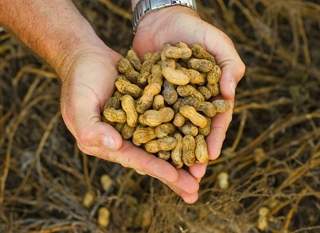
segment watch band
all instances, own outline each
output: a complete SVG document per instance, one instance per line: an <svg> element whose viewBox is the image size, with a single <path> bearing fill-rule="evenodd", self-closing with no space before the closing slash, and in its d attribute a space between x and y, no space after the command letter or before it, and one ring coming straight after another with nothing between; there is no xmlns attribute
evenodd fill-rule
<svg viewBox="0 0 320 233"><path fill-rule="evenodd" d="M158 10L167 7L174 6L178 5L188 7L193 9L196 10L196 0L140 0L135 7L133 14L133 20L132 18L133 24L133 29L135 33L137 31L136 30L142 18L147 14L152 11Z"/></svg>

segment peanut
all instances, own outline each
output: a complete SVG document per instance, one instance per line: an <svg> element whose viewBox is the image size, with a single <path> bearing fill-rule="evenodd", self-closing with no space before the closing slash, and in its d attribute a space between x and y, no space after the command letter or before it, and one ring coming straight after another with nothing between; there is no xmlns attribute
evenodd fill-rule
<svg viewBox="0 0 320 233"><path fill-rule="evenodd" d="M82 202L83 206L87 208L93 207L92 206L94 203L96 199L96 195L94 191L90 190L91 191L87 191L84 196Z"/></svg>
<svg viewBox="0 0 320 233"><path fill-rule="evenodd" d="M187 105L180 107L180 112L184 117L188 119L195 125L201 128L205 128L206 127L208 123L206 118L199 113L198 113L194 107Z"/></svg>
<svg viewBox="0 0 320 233"><path fill-rule="evenodd" d="M213 56L208 52L206 50L202 45L198 44L193 44L191 49L192 49L193 56L196 58L201 59L205 59L210 61L214 63L215 63L215 60Z"/></svg>
<svg viewBox="0 0 320 233"><path fill-rule="evenodd" d="M106 107L108 108L104 109L103 115L106 120L110 122L123 123L125 123L127 120L126 113L122 110L118 110L114 108L110 107Z"/></svg>
<svg viewBox="0 0 320 233"><path fill-rule="evenodd" d="M161 92L161 85L158 83L152 83L148 85L144 88L143 94L139 99L136 106L137 110L138 113L142 113L144 112L152 106L154 97L155 96Z"/></svg>
<svg viewBox="0 0 320 233"><path fill-rule="evenodd" d="M180 47L170 46L165 47L164 52L165 57L175 59L189 59L192 55L192 51L186 44L180 43L181 44L176 45Z"/></svg>
<svg viewBox="0 0 320 233"><path fill-rule="evenodd" d="M212 96L214 97L219 95L220 94L219 85L217 84L207 84L207 87L210 91Z"/></svg>
<svg viewBox="0 0 320 233"><path fill-rule="evenodd" d="M148 82L149 84L152 83L159 83L161 87L163 84L163 79L161 66L157 64L156 64L152 66L151 75L150 74Z"/></svg>
<svg viewBox="0 0 320 233"><path fill-rule="evenodd" d="M189 68L191 68L197 70L197 71L207 73L213 69L214 65L214 63L208 60L204 59L201 59L193 58L189 60L188 63Z"/></svg>
<svg viewBox="0 0 320 233"><path fill-rule="evenodd" d="M145 148L147 152L152 153L157 153L161 151L170 151L174 149L176 145L177 141L174 137L166 137L164 138L153 140L145 144Z"/></svg>
<svg viewBox="0 0 320 233"><path fill-rule="evenodd" d="M154 128L148 127L142 127L137 129L136 129L134 133L133 134L133 140L132 140L135 145L139 145L144 144L156 138L156 136Z"/></svg>
<svg viewBox="0 0 320 233"><path fill-rule="evenodd" d="M141 66L142 66L141 62L138 56L134 50L132 49L131 48L128 52L126 57L137 71L140 71L141 70Z"/></svg>
<svg viewBox="0 0 320 233"><path fill-rule="evenodd" d="M195 152L196 145L194 137L190 136L192 135L186 135L188 136L184 136L182 140L182 159L185 165L189 167L195 164L196 161Z"/></svg>
<svg viewBox="0 0 320 233"><path fill-rule="evenodd" d="M222 113L228 111L231 107L229 103L230 102L228 102L224 100L216 100L212 102L216 109L217 113Z"/></svg>
<svg viewBox="0 0 320 233"><path fill-rule="evenodd" d="M123 94L127 94L132 96L135 98L136 98L140 97L142 93L142 89L136 85L132 83L123 76L119 76L115 82L115 85L118 91Z"/></svg>
<svg viewBox="0 0 320 233"><path fill-rule="evenodd" d="M153 65L157 63L160 59L160 53L154 53L152 54L146 54L145 56L145 60L143 63L141 67L140 74L137 79L138 84L143 85L145 85L147 82L149 74L150 75L152 68Z"/></svg>
<svg viewBox="0 0 320 233"><path fill-rule="evenodd" d="M186 73L181 70L176 69L169 67L164 67L162 70L162 74L166 80L175 85L185 85L189 83L190 82L190 78Z"/></svg>
<svg viewBox="0 0 320 233"><path fill-rule="evenodd" d="M127 123L129 127L136 127L138 120L138 114L136 110L134 98L129 95L123 95L125 96L121 97L121 104L122 108L125 112L127 117Z"/></svg>
<svg viewBox="0 0 320 233"><path fill-rule="evenodd" d="M185 135L197 136L199 131L197 127L192 124L192 123L189 122L187 123L180 128L180 131Z"/></svg>
<svg viewBox="0 0 320 233"><path fill-rule="evenodd" d="M165 80L163 89L162 94L166 103L170 105L174 104L177 100L178 98L178 94L173 85L167 81L166 82Z"/></svg>
<svg viewBox="0 0 320 233"><path fill-rule="evenodd" d="M171 123L167 123L160 125L155 128L155 133L158 139L159 138L163 138L168 136L174 133L176 130L175 126Z"/></svg>
<svg viewBox="0 0 320 233"><path fill-rule="evenodd" d="M174 111L171 108L165 107L157 111L158 110L149 110L147 111L139 117L139 122L144 125L152 127L155 127L163 123L169 122L173 119L174 115Z"/></svg>
<svg viewBox="0 0 320 233"><path fill-rule="evenodd" d="M128 124L124 124L124 125L121 130L121 134L124 139L127 140L131 138L132 138L133 134L135 130L135 128L134 127L130 127Z"/></svg>
<svg viewBox="0 0 320 233"><path fill-rule="evenodd" d="M206 163L208 159L208 151L205 139L211 132L212 118L218 113L227 111L230 107L229 103L223 100L214 100L220 93L221 68L216 64L214 57L199 44L195 44L191 47L182 42L172 45L167 43L161 52L145 54L141 61L135 51L129 50L125 58L121 58L117 66L120 75L115 82L116 90L104 107L103 120L113 126L121 134L124 139L129 140L146 151L155 155L162 159L169 160L175 167L191 166L196 163Z"/></svg>
<svg viewBox="0 0 320 233"><path fill-rule="evenodd" d="M203 95L194 87L190 85L187 85L183 86L178 86L177 90L178 94L182 97L186 97L191 96L196 98L200 101L204 101L205 99Z"/></svg>
<svg viewBox="0 0 320 233"><path fill-rule="evenodd" d="M119 62L118 63L118 68L119 72L125 75L131 82L135 82L136 81L139 74L134 68L131 64L129 60L125 58L121 58Z"/></svg>
<svg viewBox="0 0 320 233"><path fill-rule="evenodd" d="M213 70L212 70L207 74L207 78L208 84L209 84L213 85L218 83L220 80L222 73L221 69L218 65L214 65Z"/></svg>
<svg viewBox="0 0 320 233"><path fill-rule="evenodd" d="M112 186L113 182L110 176L106 174L105 174L101 176L100 181L102 187L105 192L111 191L110 190Z"/></svg>
<svg viewBox="0 0 320 233"><path fill-rule="evenodd" d="M199 135L195 137L196 143L196 147L195 152L196 158L199 163L208 163L209 157L208 148L207 144L203 135Z"/></svg>
<svg viewBox="0 0 320 233"><path fill-rule="evenodd" d="M165 105L164 101L164 97L161 95L157 95L154 97L153 104L153 109L158 110L164 107Z"/></svg>
<svg viewBox="0 0 320 233"><path fill-rule="evenodd" d="M107 208L103 207L101 207L98 212L98 223L101 227L105 228L108 227L108 226L110 222L110 212Z"/></svg>
<svg viewBox="0 0 320 233"><path fill-rule="evenodd" d="M165 160L169 160L171 156L171 155L170 151L161 151L159 152L158 153L158 157L161 159Z"/></svg>
<svg viewBox="0 0 320 233"><path fill-rule="evenodd" d="M171 155L172 162L175 167L179 168L183 167L182 154L182 138L181 134L177 133L173 136L176 138L177 143L174 149L172 150Z"/></svg>
<svg viewBox="0 0 320 233"><path fill-rule="evenodd" d="M206 79L205 75L204 75L197 71L193 69L185 69L185 71L190 78L190 83L193 84L203 85L206 81Z"/></svg>
<svg viewBox="0 0 320 233"><path fill-rule="evenodd" d="M115 129L119 132L121 132L124 127L125 124L123 123L116 123L114 127L115 127Z"/></svg>
<svg viewBox="0 0 320 233"><path fill-rule="evenodd" d="M211 130L212 119L211 118L207 118L208 123L206 127L204 128L199 128L199 134L206 136L208 136L210 134Z"/></svg>
<svg viewBox="0 0 320 233"><path fill-rule="evenodd" d="M212 96L211 90L208 88L204 86L202 86L198 88L199 92L204 96L205 100L209 100Z"/></svg>
<svg viewBox="0 0 320 233"><path fill-rule="evenodd" d="M178 112L179 113L176 113L174 118L173 123L176 127L180 128L181 127L185 124L186 118Z"/></svg>

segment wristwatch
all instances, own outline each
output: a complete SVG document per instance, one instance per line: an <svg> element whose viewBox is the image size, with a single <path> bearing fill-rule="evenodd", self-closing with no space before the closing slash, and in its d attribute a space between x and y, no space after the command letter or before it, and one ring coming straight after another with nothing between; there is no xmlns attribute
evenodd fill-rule
<svg viewBox="0 0 320 233"><path fill-rule="evenodd" d="M196 0L140 0L135 7L132 20L133 22L133 31L135 32L137 28L139 23L144 16L150 12L164 8L172 6L176 6L178 5L188 7L193 9L196 10Z"/></svg>

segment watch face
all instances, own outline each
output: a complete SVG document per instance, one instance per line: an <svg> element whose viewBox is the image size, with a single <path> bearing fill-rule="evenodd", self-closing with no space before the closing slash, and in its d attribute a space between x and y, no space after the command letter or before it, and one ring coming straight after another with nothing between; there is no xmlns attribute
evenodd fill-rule
<svg viewBox="0 0 320 233"><path fill-rule="evenodd" d="M173 2L178 2L180 1L168 0L152 0L150 1L151 3L152 9L156 9L161 7L168 6L172 5Z"/></svg>

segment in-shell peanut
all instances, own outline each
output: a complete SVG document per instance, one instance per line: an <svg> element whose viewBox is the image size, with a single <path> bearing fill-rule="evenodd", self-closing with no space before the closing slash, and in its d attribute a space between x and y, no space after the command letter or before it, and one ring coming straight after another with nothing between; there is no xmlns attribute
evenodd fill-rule
<svg viewBox="0 0 320 233"><path fill-rule="evenodd" d="M182 42L174 44L165 44L161 52L146 53L141 60L134 50L129 50L126 56L119 60L117 67L120 74L115 81L115 92L105 105L103 113L103 120L111 125L121 134L124 139L129 140L135 145L154 155L171 163L176 167L191 166L197 163L207 163L209 158L206 138L211 132L211 126L213 117L220 113L227 111L231 106L227 101L217 98L220 94L220 82L222 71L211 54L200 43L190 46Z"/></svg>

